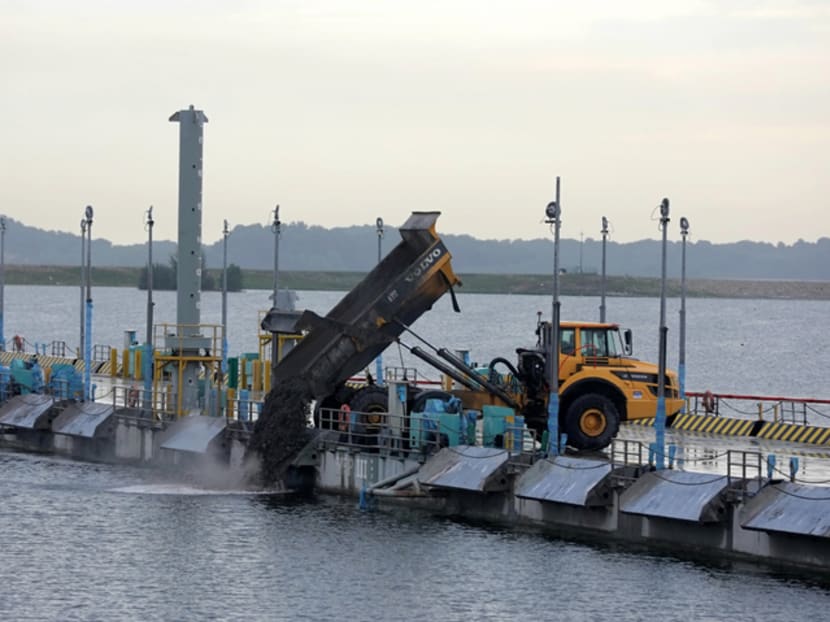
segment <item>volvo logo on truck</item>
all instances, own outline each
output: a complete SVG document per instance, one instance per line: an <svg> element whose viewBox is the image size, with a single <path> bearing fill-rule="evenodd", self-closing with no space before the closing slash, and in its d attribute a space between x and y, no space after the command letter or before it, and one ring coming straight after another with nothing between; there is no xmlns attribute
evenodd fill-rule
<svg viewBox="0 0 830 622"><path fill-rule="evenodd" d="M405 281L410 283L417 279L431 267L442 254L442 247L436 247L412 270L405 276Z"/></svg>

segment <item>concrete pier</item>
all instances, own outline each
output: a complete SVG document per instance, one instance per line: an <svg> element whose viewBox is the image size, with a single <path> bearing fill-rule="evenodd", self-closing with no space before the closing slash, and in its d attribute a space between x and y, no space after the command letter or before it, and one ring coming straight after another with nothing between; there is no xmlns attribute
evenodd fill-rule
<svg viewBox="0 0 830 622"><path fill-rule="evenodd" d="M800 485L763 478L742 479L688 471L653 471L646 465L615 465L601 459L564 456L527 463L523 458L503 450L461 446L443 449L429 457L379 455L329 443L318 445L317 488L325 492L351 495L368 494L379 507L407 504L438 514L492 522L501 525L529 526L599 541L616 541L684 554L720 559L748 560L773 567L830 573L830 488ZM414 486L377 486L414 470L412 477L397 480Z"/></svg>

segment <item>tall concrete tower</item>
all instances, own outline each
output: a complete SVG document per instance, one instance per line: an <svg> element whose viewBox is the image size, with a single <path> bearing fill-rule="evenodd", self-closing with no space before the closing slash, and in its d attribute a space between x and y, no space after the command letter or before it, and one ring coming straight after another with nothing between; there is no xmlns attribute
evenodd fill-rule
<svg viewBox="0 0 830 622"><path fill-rule="evenodd" d="M178 227L177 291L177 335L166 335L167 347L180 357L181 373L175 375L173 381L179 396L180 414L198 409L198 376L200 369L198 358L210 345L209 340L200 334L201 257L203 127L208 120L202 110L196 110L192 105L187 109L176 112L170 118L170 122L178 122L180 127Z"/></svg>

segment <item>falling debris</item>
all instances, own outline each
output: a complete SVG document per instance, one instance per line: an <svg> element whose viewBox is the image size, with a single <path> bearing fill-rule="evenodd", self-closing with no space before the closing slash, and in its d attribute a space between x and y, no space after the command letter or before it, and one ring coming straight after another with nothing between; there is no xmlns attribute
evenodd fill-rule
<svg viewBox="0 0 830 622"><path fill-rule="evenodd" d="M291 461L310 439L310 432L307 425L311 391L306 381L296 377L284 380L267 395L262 414L256 423L248 446L246 458L256 457L260 462L259 484L266 486L278 485L284 478Z"/></svg>

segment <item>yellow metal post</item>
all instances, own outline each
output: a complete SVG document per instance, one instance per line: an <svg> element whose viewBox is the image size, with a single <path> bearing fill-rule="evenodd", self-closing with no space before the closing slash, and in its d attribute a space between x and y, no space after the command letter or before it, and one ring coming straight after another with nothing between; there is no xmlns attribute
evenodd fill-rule
<svg viewBox="0 0 830 622"><path fill-rule="evenodd" d="M247 375L247 360L243 357L239 357L239 387L244 388L248 388Z"/></svg>
<svg viewBox="0 0 830 622"><path fill-rule="evenodd" d="M134 362L133 378L137 380L141 380L143 375L142 372L143 368L142 363L142 351L137 348L134 352L135 359Z"/></svg>
<svg viewBox="0 0 830 622"><path fill-rule="evenodd" d="M110 348L110 374L113 378L117 376L118 368L118 350L115 348Z"/></svg>
<svg viewBox="0 0 830 622"><path fill-rule="evenodd" d="M126 349L122 351L122 371L121 375L124 379L129 377L129 351L130 350Z"/></svg>
<svg viewBox="0 0 830 622"><path fill-rule="evenodd" d="M235 402L236 392L235 388L228 388L226 398L227 403L226 406L227 417L230 419L234 419L234 410L233 406Z"/></svg>
<svg viewBox="0 0 830 622"><path fill-rule="evenodd" d="M262 366L260 360L253 360L252 363L252 376L253 374L252 383L252 387L253 391L258 392L262 390Z"/></svg>

